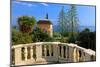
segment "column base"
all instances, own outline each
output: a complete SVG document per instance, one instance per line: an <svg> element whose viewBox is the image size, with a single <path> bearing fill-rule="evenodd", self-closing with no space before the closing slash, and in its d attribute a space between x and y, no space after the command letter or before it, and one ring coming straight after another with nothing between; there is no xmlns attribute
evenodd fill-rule
<svg viewBox="0 0 100 67"><path fill-rule="evenodd" d="M37 58L35 63L38 64L47 64L47 63L46 59L41 58Z"/></svg>

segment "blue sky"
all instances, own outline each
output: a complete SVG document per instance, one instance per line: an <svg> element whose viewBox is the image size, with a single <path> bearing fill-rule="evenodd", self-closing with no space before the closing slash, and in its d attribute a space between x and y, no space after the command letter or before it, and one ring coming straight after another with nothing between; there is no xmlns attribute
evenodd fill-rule
<svg viewBox="0 0 100 67"><path fill-rule="evenodd" d="M12 25L16 25L17 23L17 18L20 16L26 15L30 16L34 16L38 22L39 19L44 19L46 14L47 13L48 13L49 19L49 21L50 19L55 26L58 22L57 23L58 19L58 16L60 11L63 5L65 9L66 12L69 8L69 5L65 4L59 4L45 3L41 3L27 2L22 2L12 1L11 10L12 21ZM76 5L77 9L77 12L80 23L79 21L79 25L86 26L95 26L95 7L93 6L88 6Z"/></svg>

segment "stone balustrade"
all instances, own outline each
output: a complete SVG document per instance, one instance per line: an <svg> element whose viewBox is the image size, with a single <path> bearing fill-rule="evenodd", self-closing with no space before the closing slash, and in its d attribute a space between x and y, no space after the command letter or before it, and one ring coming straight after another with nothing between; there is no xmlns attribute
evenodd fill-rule
<svg viewBox="0 0 100 67"><path fill-rule="evenodd" d="M11 52L12 58L12 65L23 65L38 64L43 64L52 63L56 63L71 62L77 62L90 61L94 61L96 58L95 53L96 52L90 49L86 49L79 46L77 46L77 44L66 43L56 42L36 42L38 43L23 44L16 45L12 46L12 54Z"/></svg>

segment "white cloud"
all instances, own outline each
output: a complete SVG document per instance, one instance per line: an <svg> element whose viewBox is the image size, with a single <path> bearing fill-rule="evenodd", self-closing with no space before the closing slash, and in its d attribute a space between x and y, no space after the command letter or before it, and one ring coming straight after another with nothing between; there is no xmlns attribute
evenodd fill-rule
<svg viewBox="0 0 100 67"><path fill-rule="evenodd" d="M37 6L30 3L22 3L22 5L26 5L30 7L35 6Z"/></svg>
<svg viewBox="0 0 100 67"><path fill-rule="evenodd" d="M20 2L16 1L11 1L14 3L20 4Z"/></svg>
<svg viewBox="0 0 100 67"><path fill-rule="evenodd" d="M41 3L42 5L47 6L49 5L45 3Z"/></svg>
<svg viewBox="0 0 100 67"><path fill-rule="evenodd" d="M14 1L12 2L15 3L23 5L30 6L28 7L36 6L36 5L29 3L22 2Z"/></svg>

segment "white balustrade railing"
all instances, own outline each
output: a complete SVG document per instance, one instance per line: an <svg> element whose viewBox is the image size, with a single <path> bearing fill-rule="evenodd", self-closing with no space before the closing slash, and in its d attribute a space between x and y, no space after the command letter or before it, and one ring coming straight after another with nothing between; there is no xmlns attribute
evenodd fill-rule
<svg viewBox="0 0 100 67"><path fill-rule="evenodd" d="M23 44L16 45L12 46L12 65L21 65L36 64L44 64L51 63L55 63L60 62L58 63L65 62L75 62L90 61L94 61L96 58L95 53L96 52L90 49L86 49L76 45L76 44L67 43L53 42L36 42L38 43Z"/></svg>

